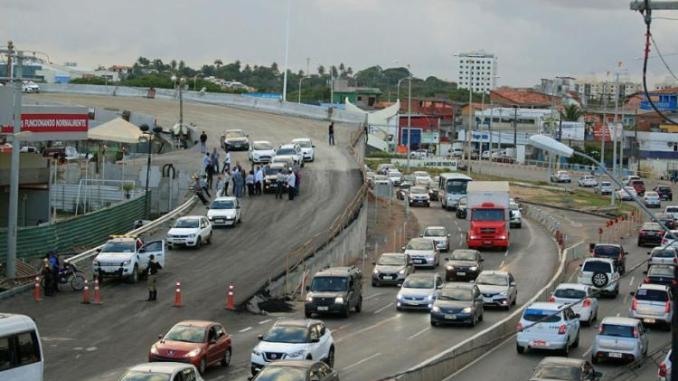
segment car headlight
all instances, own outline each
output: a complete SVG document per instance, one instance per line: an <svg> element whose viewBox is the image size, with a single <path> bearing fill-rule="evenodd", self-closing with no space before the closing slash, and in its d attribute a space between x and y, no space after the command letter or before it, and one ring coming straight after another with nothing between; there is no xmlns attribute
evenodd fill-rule
<svg viewBox="0 0 678 381"><path fill-rule="evenodd" d="M405 274L405 269L401 269L398 273L398 274L403 275Z"/></svg>
<svg viewBox="0 0 678 381"><path fill-rule="evenodd" d="M472 309L471 307L467 307L463 309L462 312L465 313L471 313Z"/></svg>
<svg viewBox="0 0 678 381"><path fill-rule="evenodd" d="M335 304L344 304L344 298L340 296L335 298Z"/></svg>
<svg viewBox="0 0 678 381"><path fill-rule="evenodd" d="M477 271L478 267L477 266L473 266L468 269L471 271Z"/></svg>
<svg viewBox="0 0 678 381"><path fill-rule="evenodd" d="M255 349L252 350L252 354L256 356L260 356L263 354L255 348Z"/></svg>
<svg viewBox="0 0 678 381"><path fill-rule="evenodd" d="M373 274L378 274L379 273L378 269L375 268L373 271Z"/></svg>
<svg viewBox="0 0 678 381"><path fill-rule="evenodd" d="M446 269L451 271L455 269L454 267L455 266L449 265L446 267L448 268Z"/></svg>
<svg viewBox="0 0 678 381"><path fill-rule="evenodd" d="M434 295L428 295L427 298L428 301L432 301L434 297L432 296Z"/></svg>
<svg viewBox="0 0 678 381"><path fill-rule="evenodd" d="M439 312L440 310L439 306L434 305L431 310L433 312Z"/></svg>
<svg viewBox="0 0 678 381"><path fill-rule="evenodd" d="M94 260L93 262L93 266L99 266L100 264L98 260Z"/></svg>
<svg viewBox="0 0 678 381"><path fill-rule="evenodd" d="M189 235L190 238L194 238L198 235L194 233L190 234Z"/></svg>
<svg viewBox="0 0 678 381"><path fill-rule="evenodd" d="M312 302L313 300L313 296L312 294L308 294L306 297L306 301L308 302Z"/></svg>
<svg viewBox="0 0 678 381"><path fill-rule="evenodd" d="M201 349L199 348L197 348L193 350L187 353L186 353L185 357L195 357L199 355L201 351Z"/></svg>
<svg viewBox="0 0 678 381"><path fill-rule="evenodd" d="M122 265L126 266L131 264L131 260L127 260L123 262L122 261Z"/></svg>
<svg viewBox="0 0 678 381"><path fill-rule="evenodd" d="M402 300L402 296L399 292L396 297L396 298L398 301Z"/></svg>
<svg viewBox="0 0 678 381"><path fill-rule="evenodd" d="M304 350L297 350L299 351L292 352L287 354L287 358L299 358L304 356Z"/></svg>
<svg viewBox="0 0 678 381"><path fill-rule="evenodd" d="M159 350L158 352L156 345L153 345L151 348L150 352L155 355L159 354Z"/></svg>
<svg viewBox="0 0 678 381"><path fill-rule="evenodd" d="M506 297L507 295L507 291L502 291L497 294L500 296Z"/></svg>

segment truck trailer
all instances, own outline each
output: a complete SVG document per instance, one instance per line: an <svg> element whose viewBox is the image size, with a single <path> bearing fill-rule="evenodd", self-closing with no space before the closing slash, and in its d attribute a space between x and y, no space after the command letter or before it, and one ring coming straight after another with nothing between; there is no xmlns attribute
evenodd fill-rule
<svg viewBox="0 0 678 381"><path fill-rule="evenodd" d="M469 222L469 226L466 237L467 245L470 249L491 248L507 249L510 243L509 218L509 183L505 181L473 181L468 184L467 193L467 218Z"/></svg>

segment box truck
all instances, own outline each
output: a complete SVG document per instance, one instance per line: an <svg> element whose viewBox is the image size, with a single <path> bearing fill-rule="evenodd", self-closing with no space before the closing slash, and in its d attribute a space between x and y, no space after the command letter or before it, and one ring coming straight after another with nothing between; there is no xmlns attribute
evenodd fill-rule
<svg viewBox="0 0 678 381"><path fill-rule="evenodd" d="M467 218L469 222L469 226L466 237L468 247L473 249L486 248L499 248L504 249L508 248L510 243L509 220L509 184L505 181L474 181L467 184Z"/></svg>

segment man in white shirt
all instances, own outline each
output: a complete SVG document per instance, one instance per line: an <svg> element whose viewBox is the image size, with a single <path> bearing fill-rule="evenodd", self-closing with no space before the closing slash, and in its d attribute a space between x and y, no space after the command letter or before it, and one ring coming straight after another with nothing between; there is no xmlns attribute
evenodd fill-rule
<svg viewBox="0 0 678 381"><path fill-rule="evenodd" d="M289 200L293 200L295 195L295 191L296 179L295 175L293 171L289 170L287 177L287 185Z"/></svg>
<svg viewBox="0 0 678 381"><path fill-rule="evenodd" d="M262 167L258 166L257 165L255 172L255 194L257 195L261 195L262 193L262 187L264 180L264 176Z"/></svg>

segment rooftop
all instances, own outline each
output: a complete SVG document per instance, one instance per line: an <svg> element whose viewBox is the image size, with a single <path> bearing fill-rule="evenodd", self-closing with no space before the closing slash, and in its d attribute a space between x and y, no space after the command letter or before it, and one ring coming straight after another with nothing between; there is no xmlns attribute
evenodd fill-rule
<svg viewBox="0 0 678 381"><path fill-rule="evenodd" d="M555 104L560 104L560 98L546 94L531 88L514 88L503 86L490 91L490 98L494 100L496 99L505 103L511 103L520 106L539 106Z"/></svg>

